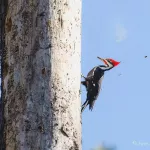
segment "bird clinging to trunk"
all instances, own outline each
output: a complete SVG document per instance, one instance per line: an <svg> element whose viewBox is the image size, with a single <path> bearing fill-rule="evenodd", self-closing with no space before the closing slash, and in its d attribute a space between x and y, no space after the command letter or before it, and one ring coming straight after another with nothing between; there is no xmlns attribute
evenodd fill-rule
<svg viewBox="0 0 150 150"><path fill-rule="evenodd" d="M86 88L87 92L87 96L86 100L82 106L81 113L85 109L87 105L89 105L89 109L92 111L95 101L97 98L99 94L101 87L102 80L104 76L104 72L109 70L113 68L119 64L121 62L118 62L110 58L104 59L103 59L99 57L96 57L101 60L106 65L100 65L93 68L87 75L87 77L82 76L85 80L86 81L81 81L81 85L82 83Z"/></svg>

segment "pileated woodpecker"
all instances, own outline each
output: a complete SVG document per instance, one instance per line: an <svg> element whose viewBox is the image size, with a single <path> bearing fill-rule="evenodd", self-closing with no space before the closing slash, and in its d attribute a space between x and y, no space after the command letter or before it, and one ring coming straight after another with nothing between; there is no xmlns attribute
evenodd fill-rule
<svg viewBox="0 0 150 150"><path fill-rule="evenodd" d="M89 109L92 111L95 101L97 98L99 94L101 87L102 80L104 76L104 72L109 70L118 65L121 62L118 62L110 58L104 59L103 59L99 57L96 57L99 59L104 62L105 65L100 65L93 68L87 75L87 77L82 76L85 80L86 81L81 81L81 85L82 83L86 88L87 92L87 96L86 100L82 106L81 113L85 109L87 105L89 105Z"/></svg>

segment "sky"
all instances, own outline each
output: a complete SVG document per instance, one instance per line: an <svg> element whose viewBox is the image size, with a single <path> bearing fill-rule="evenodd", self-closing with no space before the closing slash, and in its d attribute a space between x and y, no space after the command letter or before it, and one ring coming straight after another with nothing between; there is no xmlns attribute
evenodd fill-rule
<svg viewBox="0 0 150 150"><path fill-rule="evenodd" d="M82 142L83 150L91 150L91 148L96 147L104 142L104 143L117 146L117 150L150 150L150 91L150 79L149 81L150 73L150 1L148 0L83 0L82 3L82 74L85 75L95 66L102 64L97 58L97 56L104 58L111 58L122 62L117 67L107 72L104 77L102 84L102 89L98 98L95 104L94 110L92 112L87 109L82 113ZM86 90L82 85L82 104L86 98Z"/></svg>

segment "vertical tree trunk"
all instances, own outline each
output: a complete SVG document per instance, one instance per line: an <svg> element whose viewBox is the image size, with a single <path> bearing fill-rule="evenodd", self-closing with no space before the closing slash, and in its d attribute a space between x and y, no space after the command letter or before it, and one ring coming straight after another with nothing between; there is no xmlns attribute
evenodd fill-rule
<svg viewBox="0 0 150 150"><path fill-rule="evenodd" d="M81 39L81 0L8 0L8 7L5 25L5 53L3 57L3 89L4 113L5 122L4 123L4 131L5 149L8 150L81 150L81 134L80 111L80 61Z"/></svg>
<svg viewBox="0 0 150 150"><path fill-rule="evenodd" d="M5 42L4 38L5 32L4 28L5 24L5 16L6 12L5 14L7 7L7 0L1 0L0 3L0 65L1 63L0 68L0 85L1 85L2 79L1 69L2 63L2 52L4 48L4 40ZM4 110L3 106L4 102L3 103L1 95L2 91L2 87L0 86L0 90L1 88L0 93L0 150L4 150L4 144L3 133L4 125L3 112L3 108Z"/></svg>

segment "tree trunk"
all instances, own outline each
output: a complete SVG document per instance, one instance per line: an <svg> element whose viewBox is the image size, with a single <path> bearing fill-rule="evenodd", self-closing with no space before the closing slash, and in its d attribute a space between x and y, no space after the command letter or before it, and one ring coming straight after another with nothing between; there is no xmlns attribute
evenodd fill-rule
<svg viewBox="0 0 150 150"><path fill-rule="evenodd" d="M6 15L5 11L6 13L7 0L1 0L0 3L0 65L1 63L0 68L0 85L1 85L2 79L1 69L2 63L2 52L4 48L4 40L5 42L4 37L5 33L4 29L5 23L5 13ZM3 103L1 95L2 91L2 87L0 86L0 90L1 88L0 93L0 150L4 150L4 146L3 142L4 144L3 133L4 125L3 110L4 108L3 107L4 101Z"/></svg>
<svg viewBox="0 0 150 150"><path fill-rule="evenodd" d="M81 150L81 120L80 113L81 109L80 94L80 62L81 40L81 0L8 0L8 6L5 24L5 49L3 57L3 87L4 117L4 132L5 149L8 150Z"/></svg>

